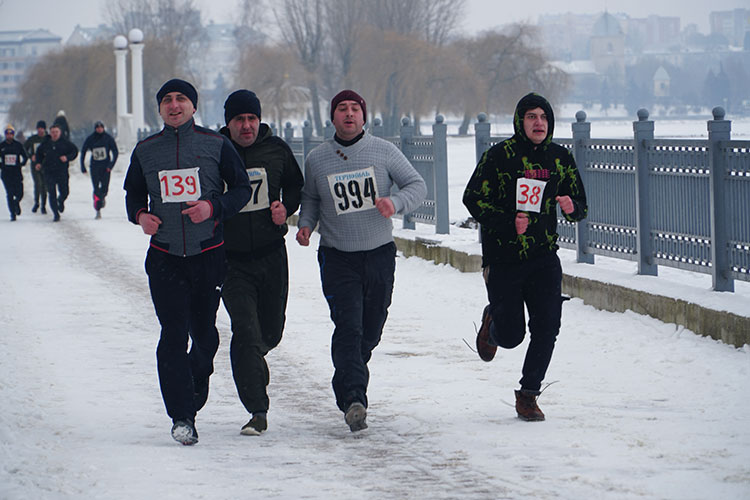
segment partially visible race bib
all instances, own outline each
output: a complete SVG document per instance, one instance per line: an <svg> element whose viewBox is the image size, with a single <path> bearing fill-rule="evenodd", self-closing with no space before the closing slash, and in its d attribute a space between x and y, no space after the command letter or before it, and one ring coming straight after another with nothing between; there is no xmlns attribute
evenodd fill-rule
<svg viewBox="0 0 750 500"><path fill-rule="evenodd" d="M328 175L329 186L334 203L337 215L340 215L362 211L375 208L375 201L378 196L375 175L373 166L362 170Z"/></svg>
<svg viewBox="0 0 750 500"><path fill-rule="evenodd" d="M191 201L199 201L201 194L201 190L198 172L200 167L171 170L158 171L162 203L171 203Z"/></svg>
<svg viewBox="0 0 750 500"><path fill-rule="evenodd" d="M541 209L543 195L546 182L534 179L517 178L516 201L516 210L540 213Z"/></svg>
<svg viewBox="0 0 750 500"><path fill-rule="evenodd" d="M4 164L7 166L15 166L17 163L17 155L13 154L6 154L4 157Z"/></svg>
<svg viewBox="0 0 750 500"><path fill-rule="evenodd" d="M97 147L92 149L92 156L93 160L98 161L104 160L107 159L107 151L105 147Z"/></svg>
<svg viewBox="0 0 750 500"><path fill-rule="evenodd" d="M247 170L252 193L249 201L240 211L245 212L256 211L270 207L267 177L266 169L262 168L251 168Z"/></svg>

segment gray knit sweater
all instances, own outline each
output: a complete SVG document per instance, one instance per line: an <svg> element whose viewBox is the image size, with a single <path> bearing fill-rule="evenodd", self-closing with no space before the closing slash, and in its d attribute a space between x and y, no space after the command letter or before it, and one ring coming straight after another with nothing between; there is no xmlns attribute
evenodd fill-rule
<svg viewBox="0 0 750 500"><path fill-rule="evenodd" d="M345 147L331 139L312 150L305 160L305 182L302 194L301 207L298 226L314 229L319 222L320 245L348 252L371 250L393 241L391 220L382 216L374 205L375 197L390 197L398 214L409 213L419 206L427 192L426 183L397 147L385 140L366 134L352 146ZM400 189L391 195L393 185Z"/></svg>

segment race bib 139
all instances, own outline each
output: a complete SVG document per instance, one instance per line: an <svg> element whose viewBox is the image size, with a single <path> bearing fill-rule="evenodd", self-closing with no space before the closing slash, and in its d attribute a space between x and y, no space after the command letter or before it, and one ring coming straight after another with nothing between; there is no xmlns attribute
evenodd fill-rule
<svg viewBox="0 0 750 500"><path fill-rule="evenodd" d="M171 203L191 201L198 201L201 195L201 191L198 172L200 167L171 170L158 171L162 202L167 203Z"/></svg>

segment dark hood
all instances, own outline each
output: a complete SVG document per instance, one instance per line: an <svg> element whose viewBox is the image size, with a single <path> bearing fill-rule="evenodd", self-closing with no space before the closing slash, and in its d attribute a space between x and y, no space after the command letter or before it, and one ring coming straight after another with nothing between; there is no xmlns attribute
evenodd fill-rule
<svg viewBox="0 0 750 500"><path fill-rule="evenodd" d="M548 101L541 95L534 93L529 93L520 100L517 104L514 116L514 131L516 136L520 138L525 142L533 146L536 146L529 140L524 131L523 122L523 117L527 111L538 107L542 109L547 116L548 126L548 131L547 136L540 146L547 146L552 140L554 129L554 116L552 108Z"/></svg>

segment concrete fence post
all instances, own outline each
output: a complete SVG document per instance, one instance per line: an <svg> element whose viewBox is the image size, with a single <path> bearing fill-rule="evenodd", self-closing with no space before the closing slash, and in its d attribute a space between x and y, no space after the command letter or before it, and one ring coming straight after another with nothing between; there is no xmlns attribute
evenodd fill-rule
<svg viewBox="0 0 750 500"><path fill-rule="evenodd" d="M410 121L408 117L404 117L401 122L400 135L400 150L407 158L411 158L411 149L409 143L412 139L414 135L414 126L410 124ZM415 223L410 214L403 214L403 223L402 227L405 229L415 229Z"/></svg>
<svg viewBox="0 0 750 500"><path fill-rule="evenodd" d="M709 159L710 207L712 277L713 291L734 291L734 282L730 273L729 250L729 238L727 225L730 218L727 210L725 193L726 185L727 157L723 153L720 142L729 141L731 137L731 121L724 119L726 113L722 107L715 107L712 111L713 119L707 122L708 131Z"/></svg>
<svg viewBox="0 0 750 500"><path fill-rule="evenodd" d="M588 160L586 152L588 151L584 142L590 140L591 136L591 123L586 121L587 116L585 112L581 110L576 113L576 122L571 125L574 148L573 153L577 165L580 178L585 188L587 184L586 171L586 167ZM588 242L589 238L588 225L586 219L576 223L576 243L577 263L583 263L594 264L594 254L588 252Z"/></svg>
<svg viewBox="0 0 750 500"><path fill-rule="evenodd" d="M309 120L304 120L302 131L303 135L303 161L305 157L306 158L312 147L311 141L313 133L313 128Z"/></svg>
<svg viewBox="0 0 750 500"><path fill-rule="evenodd" d="M375 137L383 138L384 136L384 128L383 124L382 119L378 117L373 120L372 133Z"/></svg>
<svg viewBox="0 0 750 500"><path fill-rule="evenodd" d="M433 125L433 162L435 187L436 234L450 234L450 229L447 160L447 126L443 115L438 114Z"/></svg>
<svg viewBox="0 0 750 500"><path fill-rule="evenodd" d="M638 274L657 276L658 268L654 261L652 239L651 235L652 227L651 221L653 208L651 202L649 190L649 172L648 143L654 139L654 122L648 119L649 113L645 108L637 111L638 121L633 122L634 138L634 155L636 171L636 183L635 187L637 235L636 247L638 267Z"/></svg>
<svg viewBox="0 0 750 500"><path fill-rule="evenodd" d="M491 125L488 121L488 116L484 113L479 113L477 117L477 122L474 127L475 129L475 159L477 164L487 148L487 144L489 143L491 130Z"/></svg>
<svg viewBox="0 0 750 500"><path fill-rule="evenodd" d="M286 122L285 126L283 131L284 139L291 148L291 142L294 136L294 130L292 126L291 122Z"/></svg>

